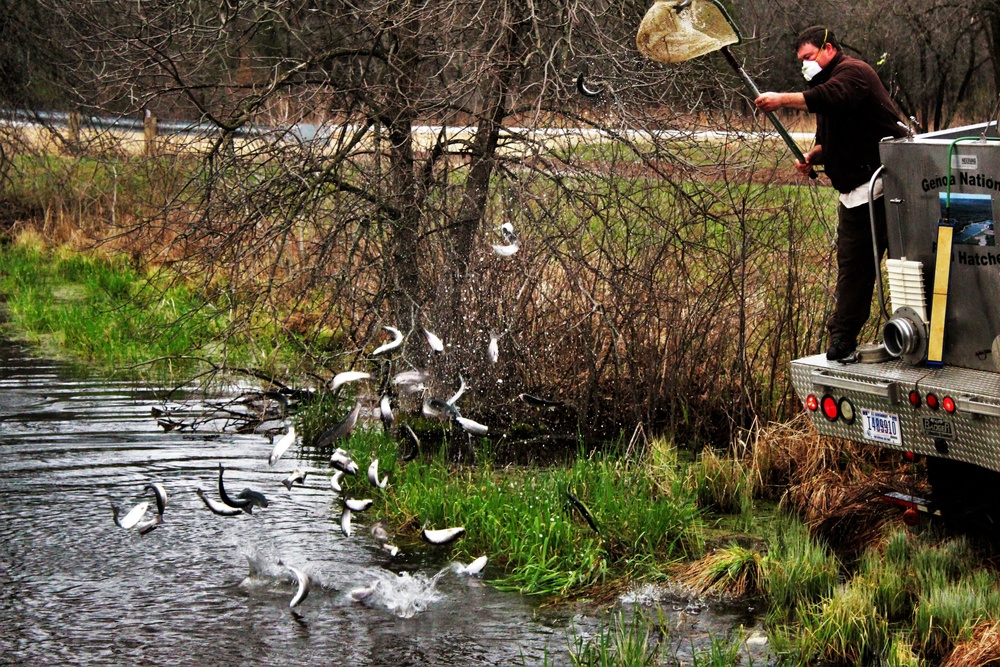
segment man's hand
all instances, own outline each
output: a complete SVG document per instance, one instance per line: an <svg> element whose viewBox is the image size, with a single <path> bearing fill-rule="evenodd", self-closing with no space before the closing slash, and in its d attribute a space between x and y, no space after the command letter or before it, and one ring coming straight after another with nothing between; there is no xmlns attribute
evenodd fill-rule
<svg viewBox="0 0 1000 667"><path fill-rule="evenodd" d="M783 108L787 108L805 111L808 110L803 93L786 93L766 92L755 98L755 104L758 109L766 113L776 111Z"/></svg>
<svg viewBox="0 0 1000 667"><path fill-rule="evenodd" d="M765 92L755 99L755 104L758 109L764 112L772 112L778 110L783 107L782 100L783 95L781 93L769 92Z"/></svg>
<svg viewBox="0 0 1000 667"><path fill-rule="evenodd" d="M823 155L822 146L817 144L804 155L804 162L796 160L795 167L799 173L806 176L815 177L814 165L823 164Z"/></svg>

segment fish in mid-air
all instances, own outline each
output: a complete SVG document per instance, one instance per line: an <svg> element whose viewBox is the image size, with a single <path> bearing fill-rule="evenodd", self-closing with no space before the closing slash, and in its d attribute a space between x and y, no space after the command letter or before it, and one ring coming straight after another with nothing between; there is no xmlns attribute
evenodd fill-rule
<svg viewBox="0 0 1000 667"><path fill-rule="evenodd" d="M311 579L307 573L300 569L286 564L287 569L294 574L297 580L297 590L289 604L289 608L294 608L303 602L308 596L311 586Z"/></svg>
<svg viewBox="0 0 1000 667"><path fill-rule="evenodd" d="M444 351L444 345L440 338L433 332L425 328L423 330L428 343L432 350L436 353L440 353Z"/></svg>
<svg viewBox="0 0 1000 667"><path fill-rule="evenodd" d="M426 528L422 528L421 535L422 539L430 544L437 545L447 545L464 535L466 531L464 527L454 527L435 530L430 530Z"/></svg>
<svg viewBox="0 0 1000 667"><path fill-rule="evenodd" d="M383 326L383 328L394 336L393 340L378 347L372 353L372 357L392 350L400 346L403 341L403 335L397 328L390 326Z"/></svg>
<svg viewBox="0 0 1000 667"><path fill-rule="evenodd" d="M277 461L288 449L294 442L296 438L296 434L294 426L289 426L288 430L275 444L269 457L268 463L273 466Z"/></svg>

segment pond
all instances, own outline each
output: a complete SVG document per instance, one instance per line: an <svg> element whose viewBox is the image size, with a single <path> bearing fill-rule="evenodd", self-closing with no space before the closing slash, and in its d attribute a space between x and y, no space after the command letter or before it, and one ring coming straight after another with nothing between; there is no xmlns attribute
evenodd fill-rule
<svg viewBox="0 0 1000 667"><path fill-rule="evenodd" d="M492 564L476 577L454 571L447 548L405 543L394 558L371 535L364 514L355 515L355 532L347 539L340 531L341 506L324 475L307 476L305 485L286 489L281 482L300 462L295 447L272 467L266 462L272 445L265 435L210 431L164 431L150 413L163 397L129 383L85 377L63 364L36 358L19 343L0 342L0 663L16 665L281 665L296 664L405 665L568 665L574 636L594 635L602 623L600 614L539 608L538 602L488 587ZM658 600L681 633L674 640L680 655L753 618L737 611L693 615L687 602ZM226 485L232 493L247 486L268 496L268 507L234 517L216 516L195 495L198 488L218 500L218 464L226 466ZM169 493L162 525L144 535L115 525L111 503L127 511L143 500L156 507L145 486L156 481ZM286 564L307 572L313 581L307 598L293 609L296 581ZM351 593L363 587L377 591L360 602Z"/></svg>

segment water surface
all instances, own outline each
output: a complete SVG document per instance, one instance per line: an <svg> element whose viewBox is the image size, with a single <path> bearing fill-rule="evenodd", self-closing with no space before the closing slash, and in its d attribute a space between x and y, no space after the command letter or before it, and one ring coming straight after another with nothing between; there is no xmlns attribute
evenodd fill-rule
<svg viewBox="0 0 1000 667"><path fill-rule="evenodd" d="M60 363L34 359L19 345L1 342L0 355L0 663L22 665L282 665L295 664L418 665L540 664L566 661L565 619L542 614L527 600L489 588L481 579L448 571L449 550L403 544L403 553L394 559L367 533L368 517L355 515L355 533L348 540L339 530L340 505L324 476L307 476L306 485L287 491L280 481L299 464L294 447L272 468L266 464L272 445L265 435L162 430L150 413L162 398L124 383L82 378ZM142 488L151 482L161 482L170 494L162 526L143 536L120 528L112 521L111 501L126 510L153 497ZM209 513L193 491L200 487L217 500L217 465L225 463L227 488L232 495L247 486L267 495L269 507L228 519ZM403 607L383 598L360 603L349 597L351 589L398 579ZM306 570L313 580L311 594L295 611L288 607L297 585L281 562Z"/></svg>
<svg viewBox="0 0 1000 667"><path fill-rule="evenodd" d="M401 542L402 554L392 558L366 530L377 515L378 496L361 475L350 483L358 493L377 499L372 511L355 515L355 533L348 539L339 531L340 503L324 475L309 474L305 486L286 490L281 482L296 466L309 467L294 447L271 468L266 461L273 445L267 436L211 429L164 431L150 412L164 402L161 393L122 382L83 377L63 364L34 358L21 346L0 339L0 665L283 665L342 664L362 666L439 665L569 665L569 644L596 637L608 616L582 611L540 609L535 601L492 589L480 578L455 573L450 566L451 549ZM666 663L691 663L692 653L707 651L711 641L744 624L751 632L757 620L744 609L718 609L646 588L624 607L651 607L670 633L661 649ZM213 515L194 494L197 487L216 500L218 464L225 464L227 489L233 496L246 486L267 495L269 507L232 518ZM170 494L162 525L144 536L114 525L111 502L127 511L141 501L154 502L144 485L159 481ZM308 598L293 610L288 607L297 585L284 563L305 570L314 581ZM350 591L374 586L378 592L359 603Z"/></svg>

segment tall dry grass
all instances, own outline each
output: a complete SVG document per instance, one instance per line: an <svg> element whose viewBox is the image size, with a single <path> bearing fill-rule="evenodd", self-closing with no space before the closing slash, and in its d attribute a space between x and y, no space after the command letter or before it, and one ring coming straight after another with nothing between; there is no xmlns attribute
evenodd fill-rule
<svg viewBox="0 0 1000 667"><path fill-rule="evenodd" d="M802 518L814 533L822 535L844 552L860 553L861 549L878 540L887 522L901 521L897 513L888 512L880 497L890 491L928 497L929 491L919 469L891 452L867 445L818 435L806 413L800 413L795 419L758 429L746 447L745 458L760 497L775 499Z"/></svg>
<svg viewBox="0 0 1000 667"><path fill-rule="evenodd" d="M956 645L942 663L942 667L995 667L1000 664L1000 621L993 621L979 626L974 631L971 638Z"/></svg>

